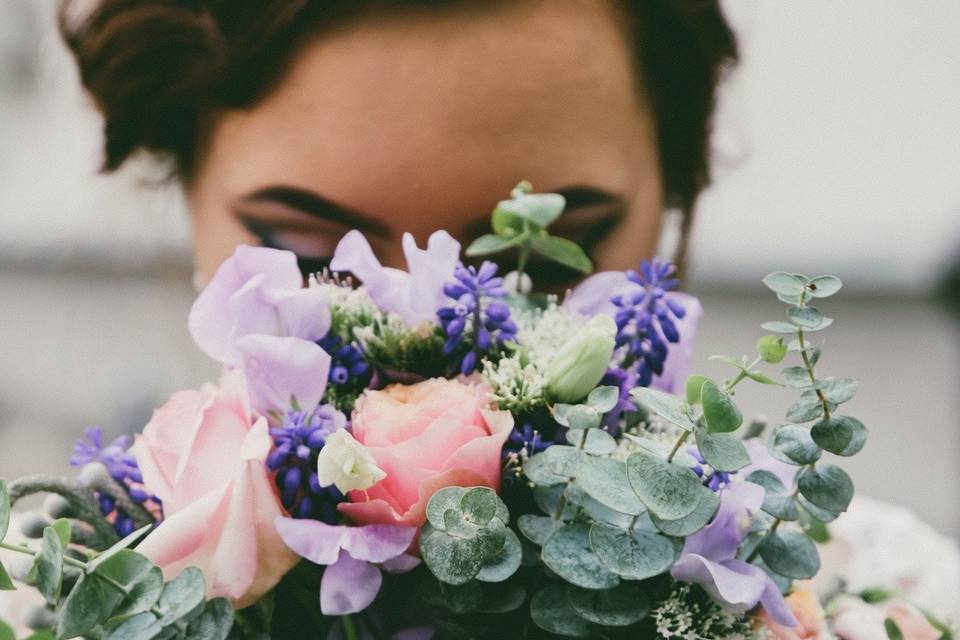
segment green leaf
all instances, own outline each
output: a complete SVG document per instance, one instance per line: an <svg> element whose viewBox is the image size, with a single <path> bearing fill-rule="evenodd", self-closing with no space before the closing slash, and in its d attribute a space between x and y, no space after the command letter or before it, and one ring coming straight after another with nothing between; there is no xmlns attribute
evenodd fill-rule
<svg viewBox="0 0 960 640"><path fill-rule="evenodd" d="M590 530L590 542L595 553L609 570L627 580L643 580L660 574L668 570L678 556L678 549L671 540L655 532L637 529L631 531L601 523L594 523Z"/></svg>
<svg viewBox="0 0 960 640"><path fill-rule="evenodd" d="M904 636L899 627L893 619L888 617L884 621L884 630L889 640L904 640Z"/></svg>
<svg viewBox="0 0 960 640"><path fill-rule="evenodd" d="M701 393L704 384L709 381L709 378L699 375L692 375L687 379L685 387L685 395L688 404L693 405L700 404L701 400Z"/></svg>
<svg viewBox="0 0 960 640"><path fill-rule="evenodd" d="M569 478L576 475L577 466L585 458L585 454L575 447L564 445L553 445L543 452L545 460L549 468L552 472L565 478Z"/></svg>
<svg viewBox="0 0 960 640"><path fill-rule="evenodd" d="M13 591L17 589L7 572L2 563L0 563L0 591Z"/></svg>
<svg viewBox="0 0 960 640"><path fill-rule="evenodd" d="M580 466L575 483L587 494L601 504L618 512L630 515L637 515L643 512L646 508L631 488L627 478L626 466L624 462L611 458L589 458Z"/></svg>
<svg viewBox="0 0 960 640"><path fill-rule="evenodd" d="M548 568L569 583L588 589L604 589L611 588L619 584L619 578L605 567L591 547L589 533L590 529L589 525L581 523L568 524L554 532L543 545L541 557Z"/></svg>
<svg viewBox="0 0 960 640"><path fill-rule="evenodd" d="M798 327L790 323L782 321L769 321L761 324L761 328L767 331L770 331L775 333L792 334L796 333L798 331Z"/></svg>
<svg viewBox="0 0 960 640"><path fill-rule="evenodd" d="M506 529L505 541L501 550L485 562L476 576L477 580L484 582L502 582L512 576L520 567L522 555L522 549L520 541L512 530Z"/></svg>
<svg viewBox="0 0 960 640"><path fill-rule="evenodd" d="M556 236L533 236L531 246L534 251L553 261L585 274L593 271L593 264L581 247L572 241Z"/></svg>
<svg viewBox="0 0 960 640"><path fill-rule="evenodd" d="M587 637L591 635L594 626L590 622L578 616L568 602L565 586L559 583L549 585L534 595L530 604L530 617L536 625L549 633L567 637Z"/></svg>
<svg viewBox="0 0 960 640"><path fill-rule="evenodd" d="M511 199L502 201L498 203L497 209L509 212L526 220L541 228L546 228L561 215L566 205L566 200L562 195L551 193L532 193L519 195Z"/></svg>
<svg viewBox="0 0 960 640"><path fill-rule="evenodd" d="M822 325L825 319L821 312L817 309L812 307L808 307L790 306L787 311L788 318L794 324L806 330L814 330Z"/></svg>
<svg viewBox="0 0 960 640"><path fill-rule="evenodd" d="M494 491L487 487L475 487L468 490L461 499L460 506L465 520L478 526L485 526L496 516L498 499Z"/></svg>
<svg viewBox="0 0 960 640"><path fill-rule="evenodd" d="M527 234L525 227L525 220L522 216L511 210L502 206L507 201L503 201L494 210L491 217L492 227L496 235L506 238L510 238Z"/></svg>
<svg viewBox="0 0 960 640"><path fill-rule="evenodd" d="M224 598L217 598L206 603L200 616L192 621L187 629L186 638L193 640L224 640L228 637L234 621L235 613L228 600Z"/></svg>
<svg viewBox="0 0 960 640"><path fill-rule="evenodd" d="M757 342L756 346L758 354L763 361L773 364L781 362L787 354L788 349L781 336L768 335L760 338Z"/></svg>
<svg viewBox="0 0 960 640"><path fill-rule="evenodd" d="M798 388L804 388L812 386L813 382L806 368L799 366L785 368L782 372L787 386Z"/></svg>
<svg viewBox="0 0 960 640"><path fill-rule="evenodd" d="M583 442L583 450L593 455L607 455L615 451L618 445L615 439L607 432L601 429L577 430L567 430L565 437L568 443L575 446L579 446Z"/></svg>
<svg viewBox="0 0 960 640"><path fill-rule="evenodd" d="M813 540L817 543L824 544L830 540L830 534L825 524L821 521L815 518L805 509L799 506L797 508L799 516L798 522L803 531Z"/></svg>
<svg viewBox="0 0 960 640"><path fill-rule="evenodd" d="M777 386L784 386L779 382L757 371L750 370L752 371L745 371L747 377L756 382L763 384Z"/></svg>
<svg viewBox="0 0 960 640"><path fill-rule="evenodd" d="M802 495L814 505L833 512L842 512L846 510L854 494L854 485L849 476L841 469L834 465L821 465L814 468L806 468L801 471L798 478L798 486Z"/></svg>
<svg viewBox="0 0 960 640"><path fill-rule="evenodd" d="M686 537L704 528L712 519L718 510L720 501L718 495L705 487L701 490L696 508L692 513L682 518L674 520L665 520L658 518L655 514L650 514L650 518L655 527L667 535L678 537Z"/></svg>
<svg viewBox="0 0 960 640"><path fill-rule="evenodd" d="M0 619L0 640L16 640L16 636L14 633L13 629ZM0 539L2 539L1 535Z"/></svg>
<svg viewBox="0 0 960 640"><path fill-rule="evenodd" d="M636 388L631 391L631 395L648 409L675 425L687 431L693 431L695 424L686 413L686 406L681 398L655 389L645 388Z"/></svg>
<svg viewBox="0 0 960 640"><path fill-rule="evenodd" d="M760 545L759 550L761 556L768 567L780 575L795 579L803 579L812 578L820 569L820 558L815 545L811 539L802 532L794 531L777 531L766 536Z"/></svg>
<svg viewBox="0 0 960 640"><path fill-rule="evenodd" d="M855 418L847 416L831 416L830 420L823 420L814 424L811 430L811 437L816 444L826 451L842 456L852 456L861 451L867 440L867 430L863 423Z"/></svg>
<svg viewBox="0 0 960 640"><path fill-rule="evenodd" d="M809 295L816 298L825 298L833 295L841 289L842 283L840 279L835 276L828 275L814 277L807 286L807 290Z"/></svg>
<svg viewBox="0 0 960 640"><path fill-rule="evenodd" d="M510 237L504 237L499 235L485 234L473 241L466 250L465 254L470 257L484 256L502 252L513 247L517 246L523 242L524 236L521 234Z"/></svg>
<svg viewBox="0 0 960 640"><path fill-rule="evenodd" d="M457 538L443 531L434 530L421 536L421 550L423 558L431 572L441 581L448 584L457 585L465 584L474 578L479 572L485 561L482 545L478 537L469 539Z"/></svg>
<svg viewBox="0 0 960 640"><path fill-rule="evenodd" d="M11 504L5 480L0 479L0 543L4 540L8 529L10 520Z"/></svg>
<svg viewBox="0 0 960 640"><path fill-rule="evenodd" d="M763 511L777 518L787 521L793 521L799 519L799 514L792 493L775 474L765 470L757 470L748 475L747 480L764 488L765 492L762 507Z"/></svg>
<svg viewBox="0 0 960 640"><path fill-rule="evenodd" d="M688 515L696 509L700 498L699 492L702 487L699 479L690 468L671 463L655 455L644 452L633 452L626 461L627 477L630 485L640 500L652 513L665 520L676 520Z"/></svg>
<svg viewBox="0 0 960 640"><path fill-rule="evenodd" d="M849 378L841 378L829 377L818 380L816 386L824 395L828 401L834 404L840 404L848 401L854 397L858 388L859 383L855 379Z"/></svg>
<svg viewBox="0 0 960 640"><path fill-rule="evenodd" d="M123 599L124 595L107 584L94 573L80 578L61 605L58 613L57 634L58 638L72 638L83 635L110 617L113 611Z"/></svg>
<svg viewBox="0 0 960 640"><path fill-rule="evenodd" d="M729 433L711 433L699 426L695 432L695 436L698 450L709 465L718 471L727 472L733 472L748 466L751 461L748 453L742 442L736 435Z"/></svg>
<svg viewBox="0 0 960 640"><path fill-rule="evenodd" d="M629 626L638 622L648 615L650 608L649 596L636 583L624 583L610 590L590 590L571 586L567 587L567 600L578 616L596 624L611 627Z"/></svg>
<svg viewBox="0 0 960 640"><path fill-rule="evenodd" d="M798 495L796 499L798 508L799 509L806 512L810 517L822 523L828 523L834 521L839 517L839 513L825 509L813 504L802 495Z"/></svg>
<svg viewBox="0 0 960 640"><path fill-rule="evenodd" d="M51 525L44 529L41 545L27 579L28 582L35 585L37 589L51 606L55 606L59 602L63 575L63 555L65 551L62 534L62 524L57 530Z"/></svg>
<svg viewBox="0 0 960 640"><path fill-rule="evenodd" d="M164 587L163 575L160 567L152 566L143 575L131 584L129 593L118 609L113 612L111 616L131 616L141 613L146 612L157 603Z"/></svg>
<svg viewBox="0 0 960 640"><path fill-rule="evenodd" d="M541 516L530 514L522 514L517 520L517 525L523 535L533 543L542 546L553 532L560 527L563 523L548 516Z"/></svg>
<svg viewBox="0 0 960 640"><path fill-rule="evenodd" d="M709 431L715 433L723 433L735 431L742 423L742 414L728 394L717 387L713 382L708 380L702 385L701 398L703 406L703 414Z"/></svg>
<svg viewBox="0 0 960 640"><path fill-rule="evenodd" d="M779 271L771 273L764 277L762 281L769 289L778 294L791 295L798 295L802 293L807 284L806 279L796 274L792 274L785 272Z"/></svg>
<svg viewBox="0 0 960 640"><path fill-rule="evenodd" d="M595 522L602 522L623 528L630 527L632 516L612 509L604 505L585 492L578 484L570 483L564 493L568 503L579 507L584 515Z"/></svg>
<svg viewBox="0 0 960 640"><path fill-rule="evenodd" d="M570 405L563 414L569 428L578 430L587 429L593 429L599 426L601 422L601 416L599 412L591 406L583 405Z"/></svg>
<svg viewBox="0 0 960 640"><path fill-rule="evenodd" d="M780 461L790 464L804 465L814 463L819 460L822 454L821 450L812 439L808 430L799 426L789 425L783 425L775 430L770 440L768 447L772 456Z"/></svg>
<svg viewBox="0 0 960 640"><path fill-rule="evenodd" d="M818 418L823 415L823 403L812 391L803 393L800 399L788 408L786 415L787 420L794 423L801 423L810 421Z"/></svg>
<svg viewBox="0 0 960 640"><path fill-rule="evenodd" d="M522 464L522 468L524 475L534 484L540 486L550 486L565 483L568 478L557 474L553 471L544 452L542 452L532 456ZM440 522L442 527L442 519Z"/></svg>
<svg viewBox="0 0 960 640"><path fill-rule="evenodd" d="M130 547L138 541L152 529L154 525L146 525L130 534L101 553L88 564L87 571L92 571L101 564L115 555L122 550Z"/></svg>
<svg viewBox="0 0 960 640"><path fill-rule="evenodd" d="M619 389L614 386L600 386L591 391L587 398L587 404L600 414L604 414L614 409L619 401Z"/></svg>

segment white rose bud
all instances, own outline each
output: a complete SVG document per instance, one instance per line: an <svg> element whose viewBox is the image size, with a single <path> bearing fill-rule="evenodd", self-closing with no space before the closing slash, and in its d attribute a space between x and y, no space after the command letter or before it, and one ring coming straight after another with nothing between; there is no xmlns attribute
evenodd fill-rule
<svg viewBox="0 0 960 640"><path fill-rule="evenodd" d="M616 324L609 316L599 315L593 317L572 339L563 344L549 363L546 370L547 390L552 399L561 402L573 403L583 398L599 384L609 366L615 348Z"/></svg>
<svg viewBox="0 0 960 640"><path fill-rule="evenodd" d="M317 470L319 484L323 487L334 485L344 494L353 490L362 490L370 488L386 477L386 473L376 465L374 458L364 446L355 440L346 429L339 429L328 437L318 456Z"/></svg>

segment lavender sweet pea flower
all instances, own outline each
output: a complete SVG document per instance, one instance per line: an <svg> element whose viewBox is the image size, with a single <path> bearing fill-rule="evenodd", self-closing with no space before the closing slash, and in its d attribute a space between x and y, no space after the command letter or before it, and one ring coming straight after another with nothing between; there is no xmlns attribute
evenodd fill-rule
<svg viewBox="0 0 960 640"><path fill-rule="evenodd" d="M680 393L690 371L697 325L704 312L698 300L690 295L674 291L666 291L663 297L668 305L682 307L685 312L682 318L671 320L679 337L679 342L670 345L661 373L655 376L649 386L673 393ZM629 297L644 288L629 277L626 271L609 271L598 273L587 278L570 292L563 302L563 306L588 317L601 314L616 318L619 309L612 300L618 296Z"/></svg>
<svg viewBox="0 0 960 640"><path fill-rule="evenodd" d="M288 408L293 395L302 406L314 406L324 394L331 358L315 342L327 334L330 324L330 311L325 295L318 289L304 288L302 276L293 253L268 248L239 246L231 258L225 261L194 303L189 316L189 327L196 344L214 359L229 367L245 369L253 406L260 412Z"/></svg>
<svg viewBox="0 0 960 640"><path fill-rule="evenodd" d="M764 571L756 566L736 558L737 550L749 531L753 516L759 509L764 497L764 488L749 482L732 484L722 491L719 510L708 526L687 538L680 558L671 569L671 575L679 581L698 583L717 602L726 608L740 612L749 610L760 604L774 622L787 627L796 627L797 621L776 585Z"/></svg>
<svg viewBox="0 0 960 640"><path fill-rule="evenodd" d="M436 323L436 310L449 301L443 290L443 285L451 280L460 255L460 244L444 231L437 231L429 237L426 250L418 248L412 234L405 233L402 241L409 272L382 266L375 256L367 240L359 231L352 230L343 237L336 248L330 266L333 271L349 272L361 280L371 299L384 311L397 314L410 326L426 321Z"/></svg>
<svg viewBox="0 0 960 640"><path fill-rule="evenodd" d="M276 518L275 525L278 533L290 549L315 564L328 565L322 577L320 592L321 611L325 615L346 615L364 610L373 602L382 584L382 576L377 564L390 571L407 571L418 565L417 560L404 554L416 535L416 528L391 525L373 525L354 527L329 525L319 521L285 518Z"/></svg>

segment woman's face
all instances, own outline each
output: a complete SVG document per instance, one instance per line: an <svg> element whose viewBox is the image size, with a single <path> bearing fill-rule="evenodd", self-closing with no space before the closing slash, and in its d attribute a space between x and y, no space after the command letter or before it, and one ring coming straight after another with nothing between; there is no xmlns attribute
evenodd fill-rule
<svg viewBox="0 0 960 640"><path fill-rule="evenodd" d="M400 236L407 230L422 244L433 230L446 229L464 243L487 231L490 211L522 178L532 182L536 190L567 194L568 210L551 230L583 245L600 269L631 267L655 250L663 202L653 115L638 84L623 20L611 3L573 0L488 3L482 8L369 16L309 41L270 94L250 109L220 114L208 127L188 194L193 217L196 264L201 281L207 280L238 244L264 244L295 251L309 269L330 256L339 238L353 227L363 231L385 265L403 266Z"/></svg>

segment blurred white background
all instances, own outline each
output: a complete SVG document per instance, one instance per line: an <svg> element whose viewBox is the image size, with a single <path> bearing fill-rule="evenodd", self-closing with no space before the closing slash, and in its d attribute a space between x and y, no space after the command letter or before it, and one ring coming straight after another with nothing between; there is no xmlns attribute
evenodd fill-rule
<svg viewBox="0 0 960 640"><path fill-rule="evenodd" d="M779 317L782 308L759 287L759 278L772 269L837 273L848 283L844 295L823 305L839 321L829 333L823 373L861 378L861 392L848 409L871 427L871 442L860 456L847 463L861 492L909 506L944 532L960 535L960 326L932 294L960 250L960 8L957 0L927 0L920 4L888 0L772 2L757 0L731 0L725 4L741 40L743 62L725 86L717 123L715 184L701 199L693 251L692 286L708 310L697 347L705 374L722 372L706 355L750 351L762 321ZM214 369L190 344L184 323L191 299L187 222L180 194L138 165L110 177L98 176L100 124L78 87L75 71L54 30L54 0L1 0L0 13L0 476L12 476L38 470L64 472L72 438L85 426L101 423L111 434L140 427L169 393L213 377ZM743 403L777 420L790 401L788 392L744 390Z"/></svg>

